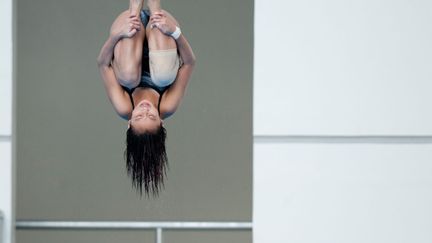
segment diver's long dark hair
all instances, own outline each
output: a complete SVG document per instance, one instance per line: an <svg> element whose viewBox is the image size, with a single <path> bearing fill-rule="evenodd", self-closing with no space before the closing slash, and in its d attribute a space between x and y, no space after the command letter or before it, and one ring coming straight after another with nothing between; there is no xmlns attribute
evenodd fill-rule
<svg viewBox="0 0 432 243"><path fill-rule="evenodd" d="M131 127L127 129L127 134L125 154L127 172L132 180L132 185L142 197L143 187L147 196L151 193L155 196L157 196L164 183L164 176L166 176L166 170L168 166L168 160L165 148L166 131L162 124L159 129L155 133L137 134Z"/></svg>

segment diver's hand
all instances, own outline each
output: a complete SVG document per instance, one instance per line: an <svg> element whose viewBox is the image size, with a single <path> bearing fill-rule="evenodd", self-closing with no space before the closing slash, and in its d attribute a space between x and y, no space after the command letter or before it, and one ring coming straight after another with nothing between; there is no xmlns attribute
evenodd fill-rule
<svg viewBox="0 0 432 243"><path fill-rule="evenodd" d="M131 15L115 28L111 30L111 35L120 38L130 38L134 36L141 28L141 22L140 18L135 15Z"/></svg>
<svg viewBox="0 0 432 243"><path fill-rule="evenodd" d="M175 23L168 18L166 16L163 12L155 12L150 18L150 27L153 28L157 28L164 34L170 36L176 30L176 26Z"/></svg>

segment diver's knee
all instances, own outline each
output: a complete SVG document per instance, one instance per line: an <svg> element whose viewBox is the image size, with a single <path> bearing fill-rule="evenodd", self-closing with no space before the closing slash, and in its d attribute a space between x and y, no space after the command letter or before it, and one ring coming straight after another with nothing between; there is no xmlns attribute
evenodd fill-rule
<svg viewBox="0 0 432 243"><path fill-rule="evenodd" d="M141 78L141 73L139 69L134 67L127 67L129 68L124 68L124 69L120 71L120 73L117 78L119 79L120 83L124 86L129 87L129 88L138 86L140 82Z"/></svg>

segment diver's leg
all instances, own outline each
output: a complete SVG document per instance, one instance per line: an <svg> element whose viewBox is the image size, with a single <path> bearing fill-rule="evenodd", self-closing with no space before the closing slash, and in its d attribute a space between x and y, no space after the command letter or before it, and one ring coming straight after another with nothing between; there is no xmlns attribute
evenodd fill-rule
<svg viewBox="0 0 432 243"><path fill-rule="evenodd" d="M149 49L150 50L160 50L175 49L176 47L176 43L174 39L170 36L168 36L162 33L157 27L151 28L150 23L147 27L146 32L148 41ZM167 12L161 9L160 0L147 0L147 4L149 8L151 16L152 14L156 12L163 12L167 17L167 18L171 20L178 26L178 24L176 20Z"/></svg>
<svg viewBox="0 0 432 243"><path fill-rule="evenodd" d="M163 33L159 28L153 25L159 24L166 25L168 22L172 29L172 27L178 26L178 24L172 16L160 8L160 4L154 4L159 2L159 0L148 0L152 2L149 6L151 14L151 19L147 27L146 32L149 50L149 63L150 75L153 83L160 87L164 87L169 85L175 81L180 65L180 59L178 55L177 46L175 39L169 35ZM158 12L164 13L162 15L154 14ZM154 20L157 23L153 23Z"/></svg>
<svg viewBox="0 0 432 243"><path fill-rule="evenodd" d="M114 49L113 68L118 81L121 85L130 88L136 87L139 83L141 79L141 64L143 45L144 40L145 36L145 27L141 24L141 29L133 37L129 38L124 38L119 41L116 45ZM111 28L119 25L124 23L130 15L140 16L140 12L142 8L143 0L130 0L129 10L125 11L119 15L113 24Z"/></svg>
<svg viewBox="0 0 432 243"><path fill-rule="evenodd" d="M129 7L130 14L137 15L135 16L140 16L140 13L143 7L144 0L130 0Z"/></svg>
<svg viewBox="0 0 432 243"><path fill-rule="evenodd" d="M148 0L147 3L147 5L149 9L151 14L153 14L155 12L161 11L161 7L160 0Z"/></svg>

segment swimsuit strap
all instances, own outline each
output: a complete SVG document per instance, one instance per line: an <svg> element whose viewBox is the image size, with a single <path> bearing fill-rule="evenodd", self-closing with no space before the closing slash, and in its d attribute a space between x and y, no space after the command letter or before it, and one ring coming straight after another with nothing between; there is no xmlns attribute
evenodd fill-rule
<svg viewBox="0 0 432 243"><path fill-rule="evenodd" d="M133 109L135 108L134 104L134 100L133 99L132 94L134 90L133 88L132 90L131 90L127 92L129 96L132 106L132 110ZM162 99L163 93L166 91L160 92L157 90L156 90L159 94L160 95L158 101L158 112L160 116L160 104Z"/></svg>
<svg viewBox="0 0 432 243"><path fill-rule="evenodd" d="M134 103L134 101L132 95L133 90L131 91L127 91L128 94L132 105L132 109L134 109L135 108Z"/></svg>
<svg viewBox="0 0 432 243"><path fill-rule="evenodd" d="M162 96L164 92L160 92L162 93L158 92L160 95L158 102L158 112L160 116L160 105L162 98Z"/></svg>

